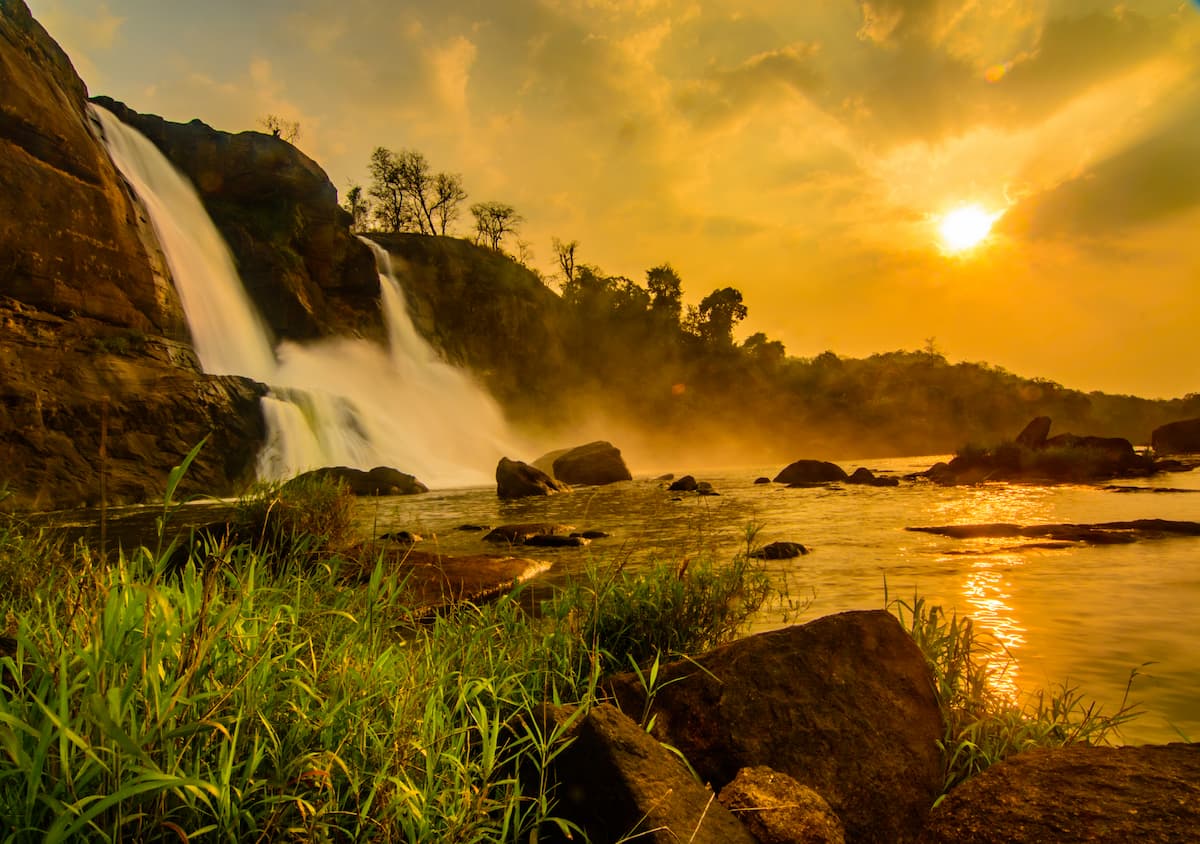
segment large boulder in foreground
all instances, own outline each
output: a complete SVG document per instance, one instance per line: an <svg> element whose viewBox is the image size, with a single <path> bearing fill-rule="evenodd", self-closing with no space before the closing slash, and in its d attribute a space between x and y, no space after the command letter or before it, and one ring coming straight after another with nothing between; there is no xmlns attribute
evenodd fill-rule
<svg viewBox="0 0 1200 844"><path fill-rule="evenodd" d="M844 844L844 831L840 820L819 794L788 776L764 766L742 769L734 780L721 790L718 799L752 834L759 844Z"/></svg>
<svg viewBox="0 0 1200 844"><path fill-rule="evenodd" d="M545 496L561 492L569 492L570 488L540 470L521 461L514 461L502 456L496 468L497 492L499 498L508 500L534 496Z"/></svg>
<svg viewBox="0 0 1200 844"><path fill-rule="evenodd" d="M942 784L943 764L938 742L943 736L943 720L933 692L933 678L920 650L894 617L882 610L841 613L798 626L753 636L716 649L696 659L662 666L651 711L657 717L653 735L679 749L703 779L720 790L744 767L763 765L788 775L820 794L843 821L847 841L900 842L914 841ZM610 681L610 690L625 712L642 712L646 693L636 676L626 674Z"/></svg>
<svg viewBox="0 0 1200 844"><path fill-rule="evenodd" d="M1195 841L1200 825L1200 744L1173 744L1162 746L1122 747L1117 748L1081 746L1033 750L1012 756L954 789L932 813L920 841L924 844L1024 844L1098 842L1151 844Z"/></svg>
<svg viewBox="0 0 1200 844"><path fill-rule="evenodd" d="M806 459L793 462L786 467L774 478L774 482L789 485L798 485L819 484L845 481L848 477L847 473L840 467L832 462Z"/></svg>
<svg viewBox="0 0 1200 844"><path fill-rule="evenodd" d="M607 441L597 441L573 448L555 458L552 464L553 476L560 481L576 485L601 485L621 481L631 480L632 476L623 459L620 450Z"/></svg>
<svg viewBox="0 0 1200 844"><path fill-rule="evenodd" d="M1153 431L1151 441L1154 452L1160 455L1200 453L1200 418L1196 418L1168 423L1157 428Z"/></svg>
<svg viewBox="0 0 1200 844"><path fill-rule="evenodd" d="M593 842L612 842L629 835L639 841L672 844L687 842L718 844L755 844L755 838L714 798L713 792L695 780L680 760L629 718L609 704L600 704L591 709L569 729L574 739L554 760L554 771L558 784L560 801L558 811L581 826ZM555 713L556 720L565 723L565 712Z"/></svg>

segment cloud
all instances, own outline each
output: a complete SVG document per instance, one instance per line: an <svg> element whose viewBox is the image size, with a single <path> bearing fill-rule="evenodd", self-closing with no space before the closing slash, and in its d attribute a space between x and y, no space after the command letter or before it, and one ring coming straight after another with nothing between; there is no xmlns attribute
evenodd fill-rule
<svg viewBox="0 0 1200 844"><path fill-rule="evenodd" d="M443 43L432 47L427 52L427 59L430 66L432 88L438 100L449 112L459 115L465 115L467 111L467 92L472 70L477 54L476 45L463 35L456 35Z"/></svg>
<svg viewBox="0 0 1200 844"><path fill-rule="evenodd" d="M804 96L816 90L821 83L821 75L814 59L819 50L812 44L792 44L785 47L751 56L734 67L712 69L703 78L681 84L675 97L675 106L697 129L719 128L740 117L750 108L763 103L775 103L790 94Z"/></svg>
<svg viewBox="0 0 1200 844"><path fill-rule="evenodd" d="M1024 233L1035 238L1066 238L1104 241L1152 223L1157 223L1200 205L1200 96L1194 93L1187 103L1169 122L1077 175L1050 189L1030 197L1013 209L1004 224L1006 230Z"/></svg>

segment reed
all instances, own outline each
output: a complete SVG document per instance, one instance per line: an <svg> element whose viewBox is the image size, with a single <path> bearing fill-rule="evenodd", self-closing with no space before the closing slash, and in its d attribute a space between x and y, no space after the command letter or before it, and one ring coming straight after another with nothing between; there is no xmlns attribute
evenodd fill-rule
<svg viewBox="0 0 1200 844"><path fill-rule="evenodd" d="M1088 700L1077 687L1063 685L1047 690L1038 690L1015 700L998 690L997 680L1012 662L997 642L978 631L972 621L916 596L909 602L897 599L886 603L923 652L933 672L935 693L945 720L945 734L940 744L945 762L942 795L969 778L1011 755L1036 747L1058 747L1076 743L1109 744L1119 737L1120 727L1141 713L1128 697L1138 670L1131 671L1124 698L1116 711L1108 715L1093 701Z"/></svg>

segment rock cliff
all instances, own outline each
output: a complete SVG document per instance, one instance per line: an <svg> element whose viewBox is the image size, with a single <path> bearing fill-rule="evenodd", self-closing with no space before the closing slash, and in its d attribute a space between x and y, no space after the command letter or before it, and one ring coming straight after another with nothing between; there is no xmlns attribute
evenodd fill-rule
<svg viewBox="0 0 1200 844"><path fill-rule="evenodd" d="M146 219L93 134L86 108L87 91L67 57L19 0L0 0L0 265L0 507L29 510L99 503L101 468L106 472L108 504L152 499L162 491L168 471L205 435L212 438L188 477L189 489L225 493L250 475L264 429L256 400L262 387L240 379L211 377L200 373L189 344L183 314Z"/></svg>

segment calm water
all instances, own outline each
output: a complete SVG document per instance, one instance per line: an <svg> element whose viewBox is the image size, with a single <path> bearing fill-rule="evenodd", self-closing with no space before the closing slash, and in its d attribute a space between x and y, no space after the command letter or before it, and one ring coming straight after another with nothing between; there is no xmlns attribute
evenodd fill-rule
<svg viewBox="0 0 1200 844"><path fill-rule="evenodd" d="M721 496L699 497L669 493L664 482L642 479L551 497L501 503L493 487L439 491L415 497L371 500L359 510L364 530L375 534L404 529L425 537L420 547L456 554L495 551L480 534L456 529L463 524L490 525L530 521L558 522L611 533L584 549L522 549L521 555L551 561L550 583L592 560L643 565L655 557L673 561L710 552L725 560L745 545L747 524L759 525L756 544L789 539L810 547L809 556L769 564L793 597L812 599L795 620L802 621L841 610L883 607L885 584L892 597L911 598L914 593L973 618L1006 645L1015 660L1004 680L1020 692L1066 684L1080 688L1110 713L1119 706L1132 670L1138 670L1131 696L1146 712L1122 732L1129 744L1200 738L1200 538L1186 537L1143 541L1128 545L1030 548L1013 539L957 540L904 530L906 526L994 522L1027 524L1069 522L1086 523L1143 518L1200 520L1200 472L1173 473L1129 485L1190 489L1198 492L1120 493L1087 486L990 485L956 488L906 482L897 488L842 487L799 489L754 484L755 477L775 475L781 467L694 473L712 483ZM936 457L843 463L901 474L929 467ZM785 624L777 614L759 619L759 630Z"/></svg>

